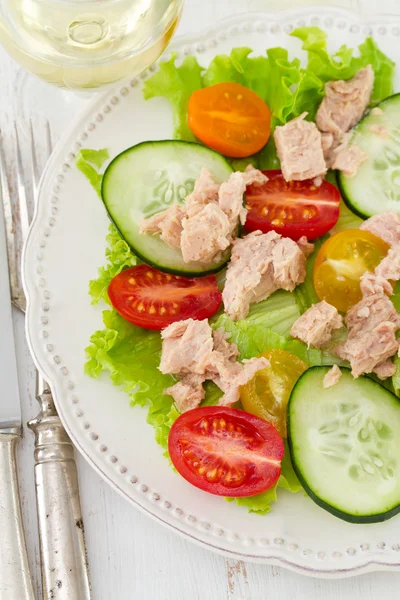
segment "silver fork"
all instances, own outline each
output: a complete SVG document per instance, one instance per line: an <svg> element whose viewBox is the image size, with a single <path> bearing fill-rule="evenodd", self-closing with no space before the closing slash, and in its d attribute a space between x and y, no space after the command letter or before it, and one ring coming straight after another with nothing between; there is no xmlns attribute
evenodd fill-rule
<svg viewBox="0 0 400 600"><path fill-rule="evenodd" d="M29 422L28 426L35 434L35 480L42 572L43 599L90 600L90 588L77 474L73 446L61 422L56 410L50 388L38 371L36 371L36 394L40 407L40 411L37 417ZM10 192L10 182L4 196L4 208L7 230L7 238L12 301L19 310L25 313L26 301L21 283L20 266L20 244L25 242L30 225L29 184L24 172L21 149L17 126L14 124L16 145L16 195L15 202L17 210L13 211L13 205ZM32 124L30 124L31 187L35 205L38 197L40 175ZM45 122L46 160L52 151L51 133L48 121ZM0 152L0 178L6 181L6 171L4 161Z"/></svg>

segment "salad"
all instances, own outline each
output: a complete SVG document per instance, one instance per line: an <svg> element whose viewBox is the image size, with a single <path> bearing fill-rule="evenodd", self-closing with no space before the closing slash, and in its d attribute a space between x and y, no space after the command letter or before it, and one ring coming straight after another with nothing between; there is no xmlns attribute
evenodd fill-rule
<svg viewBox="0 0 400 600"><path fill-rule="evenodd" d="M253 56L250 48L234 48L230 55L217 55L206 70L191 56L178 65L173 55L142 86L146 100L161 95L169 101L174 115L174 139L143 142L109 160L108 149L80 151L76 162L101 198L112 222L107 240L107 263L88 287L94 303L107 303L103 313L104 329L93 333L87 351L86 374L95 377L106 371L114 383L148 411L148 421L179 475L200 489L238 503L261 515L269 511L280 487L295 493L302 490L324 509L349 522L380 522L400 512L400 466L397 460L400 428L400 368L398 332L400 328L400 213L398 209L400 178L400 95L393 94L394 64L369 37L355 52L345 46L332 56L327 51L326 33L316 27L304 27L293 32L309 55L306 68L282 48L267 49L265 56Z"/></svg>

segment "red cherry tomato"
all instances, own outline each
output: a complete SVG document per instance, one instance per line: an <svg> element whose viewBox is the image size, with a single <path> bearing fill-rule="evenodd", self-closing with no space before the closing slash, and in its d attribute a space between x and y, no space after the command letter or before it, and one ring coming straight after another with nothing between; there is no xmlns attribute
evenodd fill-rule
<svg viewBox="0 0 400 600"><path fill-rule="evenodd" d="M179 473L190 483L203 490L216 495L242 497L258 494L272 487L277 481L281 472L281 463L284 453L283 441L275 427L270 423L243 411L226 407L211 406L194 409L183 413L174 423L169 434L168 447L172 462Z"/></svg>
<svg viewBox="0 0 400 600"><path fill-rule="evenodd" d="M173 322L190 318L201 320L212 316L219 308L222 298L217 286L216 277L212 276L200 278L188 278L164 273L143 264L124 270L113 278L108 289L108 295L113 306L120 315L128 321L143 328L154 330L161 330Z"/></svg>
<svg viewBox="0 0 400 600"><path fill-rule="evenodd" d="M340 193L334 185L325 181L320 186L316 186L311 180L286 182L280 170L262 171L269 178L268 182L261 186L252 185L247 187L246 194L246 204L249 209L245 226L248 231L260 230L266 233L272 230L286 237L296 240L305 235L309 241L322 236L332 229L338 220L339 214Z"/></svg>

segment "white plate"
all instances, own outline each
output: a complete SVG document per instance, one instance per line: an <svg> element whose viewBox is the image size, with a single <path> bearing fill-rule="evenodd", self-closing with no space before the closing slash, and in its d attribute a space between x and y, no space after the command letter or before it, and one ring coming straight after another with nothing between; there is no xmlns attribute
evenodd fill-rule
<svg viewBox="0 0 400 600"><path fill-rule="evenodd" d="M143 101L140 82L149 75L145 74L110 93L96 97L60 142L46 169L41 185L39 205L24 253L24 273L26 294L28 299L27 334L36 364L51 383L59 414L75 445L105 479L126 498L156 519L206 547L237 558L277 564L314 576L344 576L368 571L400 568L400 516L380 525L353 525L343 522L318 507L306 497L280 491L278 502L268 516L260 517L221 499L204 493L191 486L171 469L154 439L153 430L146 422L146 411L139 407L131 408L125 394L112 386L106 377L98 381L83 375L84 350L92 333L102 326L101 307L93 308L87 292L88 284L104 261L105 239L109 223L104 208L95 193L74 166L74 155L80 147L98 148L109 147L112 156L141 140L170 138L172 134L172 118L168 103L162 99ZM328 30L331 47L339 47L343 42L355 48L371 31L382 50L394 59L398 58L400 26L392 21L361 23L356 16L345 11L319 8L286 12L278 15L257 14L235 17L198 36L181 38L173 44L181 59L185 55L197 55L201 64L206 65L216 54L229 51L236 46L250 46L257 53L263 53L267 47L286 46L293 56L305 56L299 51L300 41L286 35L293 27L306 24L319 24ZM400 90L399 71L396 90Z"/></svg>

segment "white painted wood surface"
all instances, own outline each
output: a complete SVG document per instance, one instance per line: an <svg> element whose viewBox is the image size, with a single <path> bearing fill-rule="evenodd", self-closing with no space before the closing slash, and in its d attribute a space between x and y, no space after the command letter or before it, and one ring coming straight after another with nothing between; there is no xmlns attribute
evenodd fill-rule
<svg viewBox="0 0 400 600"><path fill-rule="evenodd" d="M399 597L400 573L378 573L345 580L319 580L304 577L279 568L231 561L202 549L175 535L139 512L109 488L83 459L77 454L82 503L94 600L288 600L293 598L297 600L371 600L378 597L389 600ZM10 177L13 173L12 124L17 121L23 144L28 145L27 128L31 117L37 136L37 144L44 160L40 127L45 117L50 120L55 141L68 124L69 119L87 102L87 98L58 90L37 82L31 76L24 73L0 48L0 127L9 164ZM253 10L275 10L306 4L295 0L187 0L179 34L197 31L228 15ZM25 527L32 570L38 597L41 597L39 552L36 519L33 471L33 435L26 429L19 452L20 480ZM25 423L37 413L37 407L34 395L34 368L25 342L22 317L15 313L15 326L21 398ZM395 0L332 0L329 3L369 14L400 14L400 1ZM315 0L307 4L323 4L322 0Z"/></svg>

